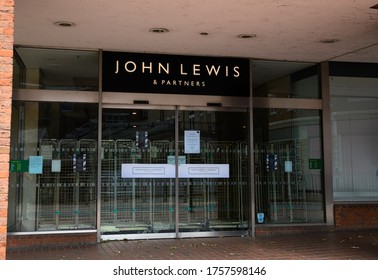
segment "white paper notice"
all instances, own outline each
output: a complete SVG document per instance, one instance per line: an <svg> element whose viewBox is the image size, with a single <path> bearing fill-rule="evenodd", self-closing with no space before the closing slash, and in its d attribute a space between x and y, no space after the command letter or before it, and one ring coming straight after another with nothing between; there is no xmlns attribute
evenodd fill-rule
<svg viewBox="0 0 378 280"><path fill-rule="evenodd" d="M175 165L171 164L122 164L121 178L175 178L176 170ZM178 178L229 178L229 164L180 164L178 167Z"/></svg>
<svg viewBox="0 0 378 280"><path fill-rule="evenodd" d="M175 166L171 164L121 164L121 178L175 178Z"/></svg>
<svg viewBox="0 0 378 280"><path fill-rule="evenodd" d="M29 159L29 173L32 174L42 174L43 168L43 157L41 156L30 156Z"/></svg>
<svg viewBox="0 0 378 280"><path fill-rule="evenodd" d="M52 160L51 171L52 172L61 172L61 160Z"/></svg>
<svg viewBox="0 0 378 280"><path fill-rule="evenodd" d="M200 131L198 130L186 130L184 133L184 144L185 154L199 154L200 152Z"/></svg>
<svg viewBox="0 0 378 280"><path fill-rule="evenodd" d="M292 172L292 161L285 161L285 172L289 173Z"/></svg>
<svg viewBox="0 0 378 280"><path fill-rule="evenodd" d="M229 164L184 164L179 166L179 178L229 178Z"/></svg>

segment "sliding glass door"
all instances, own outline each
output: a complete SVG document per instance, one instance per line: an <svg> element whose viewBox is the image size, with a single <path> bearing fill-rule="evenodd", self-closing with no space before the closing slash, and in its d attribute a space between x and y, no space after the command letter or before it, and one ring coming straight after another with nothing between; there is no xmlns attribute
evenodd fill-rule
<svg viewBox="0 0 378 280"><path fill-rule="evenodd" d="M180 111L179 132L179 160L182 164L182 168L179 181L179 223L180 232L223 231L247 229L248 225L247 211L248 207L247 188L248 157L247 148L247 114L243 112L197 111Z"/></svg>
<svg viewBox="0 0 378 280"><path fill-rule="evenodd" d="M164 173L167 162L175 154L172 146L175 136L175 112L162 110L104 109L103 114L101 165L101 234L132 234L166 232L175 232L175 195L174 178ZM159 168L159 164L164 164Z"/></svg>
<svg viewBox="0 0 378 280"><path fill-rule="evenodd" d="M182 110L134 109L104 109L102 117L101 172L101 232L102 236L118 234L127 235L154 234L170 234L174 236L185 234L246 230L248 226L247 170L247 112L237 112Z"/></svg>

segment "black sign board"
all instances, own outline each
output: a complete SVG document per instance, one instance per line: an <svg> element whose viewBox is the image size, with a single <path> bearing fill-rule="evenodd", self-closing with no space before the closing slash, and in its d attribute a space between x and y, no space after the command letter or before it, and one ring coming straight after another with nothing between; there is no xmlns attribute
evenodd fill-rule
<svg viewBox="0 0 378 280"><path fill-rule="evenodd" d="M125 92L158 93L186 94L201 95L240 96L249 96L249 60L240 58L209 57L166 55L113 52L103 52L103 86L102 90L105 92Z"/></svg>

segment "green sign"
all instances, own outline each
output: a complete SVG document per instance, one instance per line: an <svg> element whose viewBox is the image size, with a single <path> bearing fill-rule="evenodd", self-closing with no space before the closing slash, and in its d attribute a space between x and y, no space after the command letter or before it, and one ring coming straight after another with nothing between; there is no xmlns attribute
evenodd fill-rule
<svg viewBox="0 0 378 280"><path fill-rule="evenodd" d="M10 163L10 172L28 172L29 170L29 160L11 160Z"/></svg>
<svg viewBox="0 0 378 280"><path fill-rule="evenodd" d="M167 163L170 164L175 164L175 156L169 155L167 157ZM178 163L181 164L186 164L186 156L178 156Z"/></svg>
<svg viewBox="0 0 378 280"><path fill-rule="evenodd" d="M321 159L309 159L309 169L323 169L323 160Z"/></svg>

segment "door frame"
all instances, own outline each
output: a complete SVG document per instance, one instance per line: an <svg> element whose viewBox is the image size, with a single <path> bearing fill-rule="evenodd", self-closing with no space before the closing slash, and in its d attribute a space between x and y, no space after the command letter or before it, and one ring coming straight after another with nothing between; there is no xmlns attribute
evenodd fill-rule
<svg viewBox="0 0 378 280"><path fill-rule="evenodd" d="M151 233L121 234L101 234L100 230L101 224L100 216L101 202L101 191L98 192L98 222L97 227L100 240L124 240L125 238L129 240L148 239L184 238L203 237L236 236L246 236L250 235L249 230L218 231L184 232L180 232L179 221L179 187L178 167L179 151L179 113L184 110L186 111L190 110L199 111L197 110L206 111L241 112L248 112L247 108L231 108L233 107L224 108L217 106L194 106L196 107L174 105L176 106L167 106L144 104L123 104L119 103L113 104L102 104L101 109L134 109L155 110L167 110L174 111L175 117L175 180L174 178L175 186L175 207L178 211L175 211L175 232L167 233ZM98 164L98 168L99 180L101 180L101 164ZM99 131L102 126L102 119L99 125ZM102 140L102 136L99 142L100 144ZM101 119L102 117L102 110L101 111ZM249 205L245 207L252 207ZM250 202L249 204L255 204Z"/></svg>

